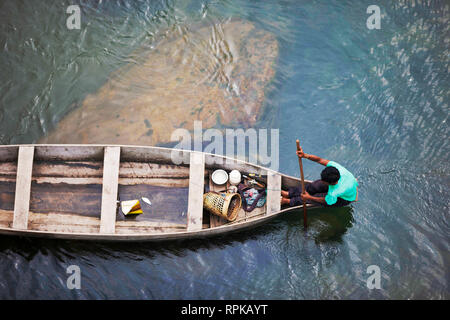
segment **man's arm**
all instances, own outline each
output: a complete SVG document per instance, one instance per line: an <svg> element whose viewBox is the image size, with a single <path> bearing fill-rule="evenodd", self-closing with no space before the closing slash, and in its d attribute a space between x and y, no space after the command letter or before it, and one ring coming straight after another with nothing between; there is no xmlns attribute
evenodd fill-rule
<svg viewBox="0 0 450 320"><path fill-rule="evenodd" d="M302 201L303 200L309 200L325 204L327 204L325 197L315 197L310 195L306 192L305 194L301 194Z"/></svg>
<svg viewBox="0 0 450 320"><path fill-rule="evenodd" d="M316 162L323 165L323 166L327 166L327 165L329 162L329 160L321 158L317 156L309 154L304 153L301 147L300 150L296 152L299 157L301 158L305 158L312 161Z"/></svg>

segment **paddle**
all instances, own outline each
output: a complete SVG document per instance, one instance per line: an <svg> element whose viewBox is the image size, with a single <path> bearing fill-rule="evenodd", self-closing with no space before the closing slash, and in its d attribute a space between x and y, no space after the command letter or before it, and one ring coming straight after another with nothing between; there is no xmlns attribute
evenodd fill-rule
<svg viewBox="0 0 450 320"><path fill-rule="evenodd" d="M304 174L303 171L302 158L299 157L299 162L301 179L302 193L303 195L305 192ZM303 214L304 224L304 228L307 228L307 212L306 203L303 199ZM296 141L297 149L297 151L300 151L300 146L298 138Z"/></svg>

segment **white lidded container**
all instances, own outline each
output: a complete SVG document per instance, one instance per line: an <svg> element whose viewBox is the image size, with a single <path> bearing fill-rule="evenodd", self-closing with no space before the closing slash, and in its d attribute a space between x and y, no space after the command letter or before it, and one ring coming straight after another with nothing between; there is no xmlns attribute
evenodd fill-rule
<svg viewBox="0 0 450 320"><path fill-rule="evenodd" d="M241 181L241 173L237 170L232 170L229 175L229 181L231 185L236 185L240 183Z"/></svg>

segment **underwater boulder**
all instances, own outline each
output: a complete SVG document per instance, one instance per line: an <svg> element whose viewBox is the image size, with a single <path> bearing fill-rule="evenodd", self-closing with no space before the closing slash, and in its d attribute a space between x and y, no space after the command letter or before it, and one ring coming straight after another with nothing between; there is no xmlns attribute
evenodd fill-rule
<svg viewBox="0 0 450 320"><path fill-rule="evenodd" d="M170 32L162 39L155 43L153 49L140 53L138 61L124 66L111 74L110 78L96 93L87 95L82 104L64 117L50 134L39 141L41 143L82 143L152 145L169 144L172 132L178 128L193 130L193 122L200 119L204 129L221 126L230 126L249 127L255 124L261 111L267 87L275 74L275 62L278 55L278 42L272 33L257 28L250 22L239 20L228 21L191 30L179 26Z"/></svg>

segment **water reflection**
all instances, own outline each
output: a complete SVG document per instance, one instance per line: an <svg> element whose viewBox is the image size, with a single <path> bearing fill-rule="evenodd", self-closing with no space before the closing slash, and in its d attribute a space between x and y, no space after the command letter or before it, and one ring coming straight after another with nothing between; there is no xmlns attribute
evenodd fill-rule
<svg viewBox="0 0 450 320"><path fill-rule="evenodd" d="M286 219L288 231L286 238L294 237L311 238L317 243L315 244L331 242L342 243L343 237L346 233L353 225L354 220L352 207L340 207L338 208L320 208L307 211L308 227L305 233L303 230L303 211L294 211L286 214Z"/></svg>

